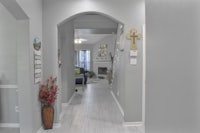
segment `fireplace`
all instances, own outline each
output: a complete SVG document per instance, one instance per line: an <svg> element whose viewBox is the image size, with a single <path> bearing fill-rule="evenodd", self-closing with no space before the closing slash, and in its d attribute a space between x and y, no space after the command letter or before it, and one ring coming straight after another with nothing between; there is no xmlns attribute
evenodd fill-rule
<svg viewBox="0 0 200 133"><path fill-rule="evenodd" d="M107 73L107 67L98 67L98 74L106 75Z"/></svg>

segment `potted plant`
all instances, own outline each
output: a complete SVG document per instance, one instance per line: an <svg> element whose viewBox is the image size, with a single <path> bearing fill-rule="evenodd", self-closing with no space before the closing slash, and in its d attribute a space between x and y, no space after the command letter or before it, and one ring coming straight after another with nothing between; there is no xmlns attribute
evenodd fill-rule
<svg viewBox="0 0 200 133"><path fill-rule="evenodd" d="M57 95L58 87L56 83L57 79L56 77L51 77L47 79L46 83L40 85L39 90L39 101L40 101L42 106L42 110L41 112L43 125L44 129L52 129L53 127L54 114L54 110L53 106L57 97Z"/></svg>
<svg viewBox="0 0 200 133"><path fill-rule="evenodd" d="M96 74L92 71L88 71L87 74L88 77L91 78L96 77Z"/></svg>

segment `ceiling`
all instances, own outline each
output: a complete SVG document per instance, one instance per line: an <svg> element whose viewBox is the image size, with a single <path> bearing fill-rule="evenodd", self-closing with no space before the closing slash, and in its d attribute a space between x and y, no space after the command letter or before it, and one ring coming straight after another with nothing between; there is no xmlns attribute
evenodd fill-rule
<svg viewBox="0 0 200 133"><path fill-rule="evenodd" d="M118 23L106 17L99 15L94 14L90 14L88 15L83 15L79 17L78 17L74 20L75 34L75 39L85 39L88 41L83 41L82 44L95 44L102 40L104 38L117 33L117 29Z"/></svg>

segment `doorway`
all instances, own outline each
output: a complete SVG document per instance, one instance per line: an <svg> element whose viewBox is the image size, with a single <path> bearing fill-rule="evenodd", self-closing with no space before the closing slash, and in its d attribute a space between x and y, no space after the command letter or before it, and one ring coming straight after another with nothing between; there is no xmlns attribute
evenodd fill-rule
<svg viewBox="0 0 200 133"><path fill-rule="evenodd" d="M5 28L1 29L1 33L0 37L1 43L1 49L7 54L1 53L1 66L0 70L1 70L0 74L5 76L1 76L0 82L0 94L5 96L1 98L0 117L0 132L5 133L9 132L10 133L22 133L27 132L27 128L29 131L33 128L32 121L32 116L33 112L32 105L32 99L31 75L30 71L31 67L29 55L31 55L29 49L30 51L30 41L29 43L30 36L29 27L30 29L29 21L28 17L18 4L14 1L6 2L8 1L0 1L1 19L2 17L0 26ZM8 7L16 7L12 9ZM2 88L6 90L2 91Z"/></svg>
<svg viewBox="0 0 200 133"><path fill-rule="evenodd" d="M66 78L69 77L74 77L74 70L75 66L80 68L84 69L85 73L92 73L96 78L101 79L108 79L111 87L115 89L117 84L114 84L114 74L116 68L119 68L115 65L118 65L117 61L118 61L117 55L119 55L119 47L120 47L118 42L120 37L123 32L123 23L116 20L111 17L101 13L93 12L86 12L84 13L78 14L69 18L58 25L58 48L61 49L61 58L62 66L60 70L59 70L62 83L62 103L67 103L73 93L73 89L74 87L72 78L70 79ZM106 71L103 73L99 70L104 67ZM72 63L74 66L68 65ZM73 58L69 58L72 56L73 54ZM69 75L67 77L65 75Z"/></svg>

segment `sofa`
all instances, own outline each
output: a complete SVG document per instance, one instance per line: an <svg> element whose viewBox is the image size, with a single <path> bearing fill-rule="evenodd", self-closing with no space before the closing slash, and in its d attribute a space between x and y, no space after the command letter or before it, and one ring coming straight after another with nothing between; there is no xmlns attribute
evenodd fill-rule
<svg viewBox="0 0 200 133"><path fill-rule="evenodd" d="M81 67L75 67L75 73L76 75L81 74L83 75L84 79L84 83L83 83L82 79L83 80L82 78L76 78L75 80L75 84L85 84L87 83L87 71L85 71L85 69Z"/></svg>

